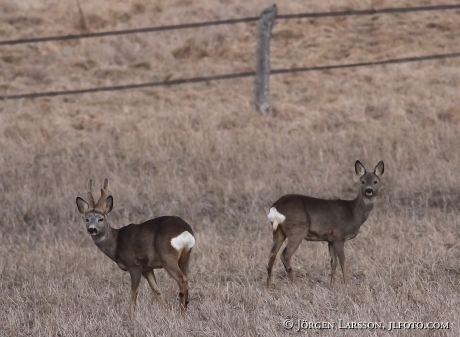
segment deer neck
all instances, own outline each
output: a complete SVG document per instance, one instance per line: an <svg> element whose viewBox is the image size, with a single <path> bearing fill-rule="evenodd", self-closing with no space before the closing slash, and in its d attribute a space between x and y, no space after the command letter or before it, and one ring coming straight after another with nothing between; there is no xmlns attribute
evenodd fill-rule
<svg viewBox="0 0 460 337"><path fill-rule="evenodd" d="M359 192L357 197L353 200L353 212L354 218L358 226L361 226L368 218L373 208L375 200L376 197L371 198L367 198L363 196L361 192Z"/></svg>
<svg viewBox="0 0 460 337"><path fill-rule="evenodd" d="M92 237L94 242L99 249L107 256L115 262L115 257L117 244L118 234L119 229L112 228L109 224L104 235Z"/></svg>

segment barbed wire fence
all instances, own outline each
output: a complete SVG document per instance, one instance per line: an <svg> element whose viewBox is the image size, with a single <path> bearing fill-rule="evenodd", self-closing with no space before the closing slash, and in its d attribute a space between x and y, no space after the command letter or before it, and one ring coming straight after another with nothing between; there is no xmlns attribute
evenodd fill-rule
<svg viewBox="0 0 460 337"><path fill-rule="evenodd" d="M456 52L379 60L355 63L276 69L270 70L270 56L269 51L271 32L275 20L352 16L374 15L417 12L431 11L460 10L460 4L446 4L442 5L410 7L396 7L375 9L304 13L277 15L276 4L263 10L260 16L173 25L169 25L122 30L109 31L30 38L25 38L0 41L0 46L16 45L101 37L165 31L172 30L192 29L202 27L254 22L258 21L258 39L256 51L256 60L255 71L176 79L170 80L120 85L98 87L70 90L61 90L14 94L1 94L0 99L7 100L26 99L103 92L163 86L169 86L250 77L255 77L254 96L256 108L261 114L270 114L269 85L269 75L316 71L320 71L345 68L363 67L455 58L460 57L460 52Z"/></svg>

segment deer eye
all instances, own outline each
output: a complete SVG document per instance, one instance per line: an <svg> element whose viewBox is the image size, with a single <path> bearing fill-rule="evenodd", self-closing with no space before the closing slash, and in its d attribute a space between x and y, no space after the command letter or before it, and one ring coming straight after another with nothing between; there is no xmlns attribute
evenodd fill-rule
<svg viewBox="0 0 460 337"><path fill-rule="evenodd" d="M98 221L101 222L105 219L102 218L99 218Z"/></svg>
<svg viewBox="0 0 460 337"><path fill-rule="evenodd" d="M365 181L363 179L362 184L365 184Z"/></svg>
<svg viewBox="0 0 460 337"><path fill-rule="evenodd" d="M86 222L89 222L89 220L90 219L86 218Z"/></svg>
<svg viewBox="0 0 460 337"><path fill-rule="evenodd" d="M377 184L379 182L376 180L374 180L374 184Z"/></svg>

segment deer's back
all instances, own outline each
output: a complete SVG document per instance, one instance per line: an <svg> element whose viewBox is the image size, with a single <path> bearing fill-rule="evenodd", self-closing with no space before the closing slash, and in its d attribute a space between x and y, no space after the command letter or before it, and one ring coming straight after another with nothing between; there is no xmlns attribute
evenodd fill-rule
<svg viewBox="0 0 460 337"><path fill-rule="evenodd" d="M186 222L179 217L173 216L164 216L149 220L140 224L131 224L119 229L118 238L116 261L122 269L128 269L133 265L145 270L150 270L153 268L162 268L162 257L171 252L175 252L171 244L171 240L186 231L193 235L193 230Z"/></svg>
<svg viewBox="0 0 460 337"><path fill-rule="evenodd" d="M279 213L283 214L286 218L283 229L290 224L309 226L309 237L306 239L317 240L328 240L337 234L336 231L346 223L352 225L353 217L351 201L347 200L330 200L295 194L288 194L277 200L273 205Z"/></svg>

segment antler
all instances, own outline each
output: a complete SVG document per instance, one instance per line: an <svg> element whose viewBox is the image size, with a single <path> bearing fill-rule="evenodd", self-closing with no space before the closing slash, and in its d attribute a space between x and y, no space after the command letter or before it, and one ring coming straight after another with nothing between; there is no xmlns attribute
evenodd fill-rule
<svg viewBox="0 0 460 337"><path fill-rule="evenodd" d="M88 187L87 196L89 207L91 209L95 207L95 202L92 193L92 179L89 179Z"/></svg>
<svg viewBox="0 0 460 337"><path fill-rule="evenodd" d="M108 189L108 181L107 177L104 181L103 189L102 187L101 190L101 195L95 207L94 208L98 210L103 212L103 206L104 202L108 196L107 187Z"/></svg>

